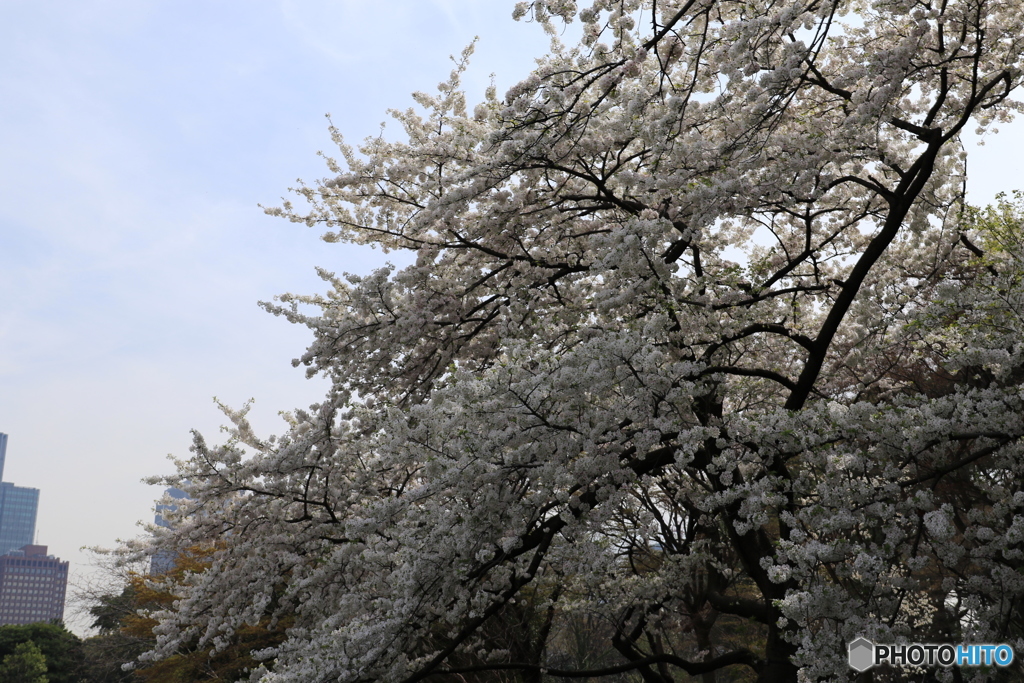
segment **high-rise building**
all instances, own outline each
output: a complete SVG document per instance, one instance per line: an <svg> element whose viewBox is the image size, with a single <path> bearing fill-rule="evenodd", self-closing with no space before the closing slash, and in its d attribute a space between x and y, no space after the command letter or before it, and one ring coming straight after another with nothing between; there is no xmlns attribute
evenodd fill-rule
<svg viewBox="0 0 1024 683"><path fill-rule="evenodd" d="M8 440L8 436L0 432L0 625L23 624L62 619L69 564L46 554L47 547L34 545L39 489L16 486L12 483L2 481Z"/></svg>
<svg viewBox="0 0 1024 683"><path fill-rule="evenodd" d="M36 519L38 505L39 489L19 487L7 482L0 482L0 556L34 542Z"/></svg>
<svg viewBox="0 0 1024 683"><path fill-rule="evenodd" d="M62 620L63 615L69 563L47 554L47 546L26 545L19 549L0 556L0 625L24 624Z"/></svg>
<svg viewBox="0 0 1024 683"><path fill-rule="evenodd" d="M163 574L175 568L176 554L165 551L158 551L151 558L150 575L156 575ZM164 516L163 512L174 512L178 506L174 504L158 503L155 508L156 512L154 521L156 525L167 528L171 528L171 523ZM165 490L165 494L172 499L180 500L189 498L187 493L177 488L172 487Z"/></svg>
<svg viewBox="0 0 1024 683"><path fill-rule="evenodd" d="M0 556L35 542L35 529L39 495L39 489L15 486L12 482L2 482L8 436L0 432Z"/></svg>

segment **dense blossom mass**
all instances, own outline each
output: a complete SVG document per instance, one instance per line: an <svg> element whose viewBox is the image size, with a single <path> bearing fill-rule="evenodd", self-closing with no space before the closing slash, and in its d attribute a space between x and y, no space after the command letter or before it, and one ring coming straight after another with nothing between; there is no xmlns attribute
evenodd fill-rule
<svg viewBox="0 0 1024 683"><path fill-rule="evenodd" d="M1014 0L597 0L587 7L565 0L517 4L515 14L550 31L553 49L524 81L469 108L459 82L470 51L435 95L415 94L416 108L393 113L405 134L350 146L333 130L340 153L326 180L297 190L304 202L270 211L322 230L328 242L368 244L415 255L413 265L360 277L321 272L330 290L318 296L285 295L267 309L311 328L315 339L298 362L332 380L323 403L290 413L284 435L259 439L238 410L232 439L214 447L197 435L193 455L169 481L192 495L173 528L125 553L207 548L209 567L177 576L174 606L159 613L154 659L195 647L227 648L243 625L288 623L280 643L261 652L251 680L270 683L560 680L569 675L661 683L684 680L848 681L847 643L862 635L876 642L1012 642L1024 653L1024 329L1024 235L1011 199L986 213L964 206L964 132L1011 118L1024 50L1024 3ZM987 680L1003 671L939 669L937 680ZM583 24L578 46L561 45L562 22ZM921 677L891 669L875 680Z"/></svg>

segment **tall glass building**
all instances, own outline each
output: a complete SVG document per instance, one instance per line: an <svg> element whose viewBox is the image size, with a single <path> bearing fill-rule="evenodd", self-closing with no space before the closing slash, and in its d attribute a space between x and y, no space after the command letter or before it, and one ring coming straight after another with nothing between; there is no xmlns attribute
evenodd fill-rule
<svg viewBox="0 0 1024 683"><path fill-rule="evenodd" d="M175 568L176 562L176 554L168 551L158 551L151 558L150 575L157 575L163 574ZM160 503L156 505L155 525L171 529L171 522L164 517L164 512L174 512L178 506L174 504ZM177 488L172 487L165 490L165 494L172 499L179 500L190 498L187 493Z"/></svg>
<svg viewBox="0 0 1024 683"><path fill-rule="evenodd" d="M7 482L0 482L0 555L5 555L12 551L34 543L35 528L39 494L39 489L19 487Z"/></svg>
<svg viewBox="0 0 1024 683"><path fill-rule="evenodd" d="M34 539L39 495L39 489L14 486L12 483L2 481L8 436L0 432L0 555L5 555L10 552L34 543Z"/></svg>

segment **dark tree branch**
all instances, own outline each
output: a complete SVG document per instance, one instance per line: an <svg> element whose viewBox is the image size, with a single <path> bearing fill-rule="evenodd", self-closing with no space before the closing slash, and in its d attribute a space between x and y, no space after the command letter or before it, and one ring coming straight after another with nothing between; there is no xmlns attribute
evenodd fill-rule
<svg viewBox="0 0 1024 683"><path fill-rule="evenodd" d="M745 598L728 596L724 596L716 592L709 592L706 597L709 604L720 612L752 619L763 624L768 624L772 621L770 609L762 602Z"/></svg>

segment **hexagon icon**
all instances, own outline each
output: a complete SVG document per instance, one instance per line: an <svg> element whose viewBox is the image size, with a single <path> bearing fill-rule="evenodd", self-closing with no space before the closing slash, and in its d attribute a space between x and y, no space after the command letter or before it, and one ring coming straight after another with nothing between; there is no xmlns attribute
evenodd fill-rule
<svg viewBox="0 0 1024 683"><path fill-rule="evenodd" d="M849 663L850 667L859 672L865 671L873 666L874 662L874 644L865 638L861 637L853 641L849 645Z"/></svg>

